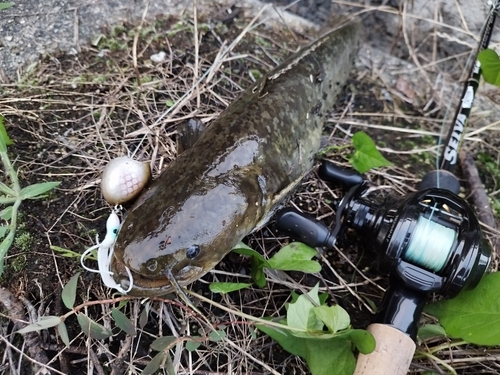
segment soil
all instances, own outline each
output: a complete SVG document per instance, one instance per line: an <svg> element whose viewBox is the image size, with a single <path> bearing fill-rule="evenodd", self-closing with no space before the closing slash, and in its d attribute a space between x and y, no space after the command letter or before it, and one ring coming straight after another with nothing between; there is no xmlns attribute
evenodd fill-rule
<svg viewBox="0 0 500 375"><path fill-rule="evenodd" d="M175 128L181 122L195 117L207 122L218 115L255 78L281 61L307 39L307 35L292 34L261 25L246 36L233 50L233 59L224 63L216 73L212 87L201 87L177 112L158 120L191 87L196 63L202 72L209 67L221 49L221 40L233 41L250 21L243 12L227 19L215 18L222 13L214 9L212 14L200 14L197 28L205 33L198 47L193 42L193 23L191 18L161 17L139 26L125 23L103 31L103 37L93 45L86 45L78 55L62 53L45 58L17 83L0 85L0 110L13 145L9 147L9 158L14 161L22 188L39 182L60 181L60 185L45 198L22 202L15 242L8 252L5 270L0 280L2 288L31 307L35 316L67 316L65 322L71 342L67 347L53 328L39 332L37 344L48 357L53 373L74 374L103 373L140 373L158 353L149 347L157 337L179 334L183 337L200 335L203 345L193 352L185 351L181 339L171 349L173 365L178 372L245 374L283 373L307 374L307 367L301 359L286 352L242 318L215 305L193 298L195 304L216 328L224 330L230 342L208 341L208 324L178 297L143 300L114 295L103 286L97 274L82 272L78 280L75 309L106 327L113 327L113 337L105 340L87 339L76 317L61 301L62 290L72 276L81 271L78 255L94 244L96 233L102 240L110 207L101 197L99 179L106 162L115 157L136 151L134 158L151 162L154 178L176 157ZM384 194L402 195L411 192L424 174L434 168L436 133L436 119L444 117L437 105L421 105L429 100L427 93L415 92L415 86L402 75L393 85L360 57L325 129L330 144L341 146L349 144L352 134L360 129L367 132L394 166L371 171L365 175ZM328 292L328 304L338 304L348 311L353 327L365 328L389 283L376 267L378 258L354 232L347 230L340 242L340 250L329 250L323 255L333 268L325 267L318 276L295 272L267 275L268 282L265 288L253 287L226 295L211 293L207 285L213 281L248 282L251 266L249 258L231 253L212 272L190 286L191 290L223 306L258 317L283 315L292 290L303 292L317 283ZM332 225L336 206L346 190L320 180L314 170L303 182L289 203ZM0 374L35 374L36 365L18 355L26 338L16 333L15 318L9 310L0 312ZM291 240L278 234L272 223L244 240L247 244L268 258ZM138 330L134 339L117 328L111 317L112 307L120 307ZM499 373L491 362L473 363L453 366L459 374ZM494 161L498 156L496 145L484 139L479 143L469 144L475 153L488 154ZM420 360L413 363L411 372L436 371L433 360ZM336 164L348 167L348 150L327 154ZM150 56L160 51L167 51L168 58L160 64L152 63ZM496 180L484 164L489 189L495 190ZM470 347L468 357L483 355L488 349ZM3 171L2 181L9 181Z"/></svg>

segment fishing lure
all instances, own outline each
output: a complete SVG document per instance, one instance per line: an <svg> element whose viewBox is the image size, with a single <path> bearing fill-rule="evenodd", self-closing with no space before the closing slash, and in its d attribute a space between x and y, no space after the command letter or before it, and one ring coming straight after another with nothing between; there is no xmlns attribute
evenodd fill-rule
<svg viewBox="0 0 500 375"><path fill-rule="evenodd" d="M82 267L89 272L100 273L103 283L109 288L116 289L121 293L126 294L133 288L133 278L130 270L126 268L127 273L129 277L129 286L127 289L123 289L120 284L116 283L113 278L113 272L110 271L110 266L114 251L114 247L121 224L118 214L121 208L120 206L115 206L107 220L106 225L106 234L104 239L101 243L96 235L96 245L89 248L82 254L80 259ZM93 269L86 266L84 262L86 258L93 250L97 250L97 255L98 269Z"/></svg>

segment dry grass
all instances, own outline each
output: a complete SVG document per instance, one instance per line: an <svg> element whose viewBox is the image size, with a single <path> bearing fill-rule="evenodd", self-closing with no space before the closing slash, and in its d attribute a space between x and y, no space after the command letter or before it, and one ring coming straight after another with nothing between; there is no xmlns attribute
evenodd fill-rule
<svg viewBox="0 0 500 375"><path fill-rule="evenodd" d="M150 163L155 176L176 157L176 125L195 117L209 123L261 72L267 71L295 49L308 34L263 26L261 16L253 18L243 14L224 24L219 8L209 13L188 14L180 20L168 17L135 25L119 25L101 37L96 46L89 46L78 55L47 56L17 83L1 86L0 111L16 144L13 150L22 181L59 180L64 182L52 201L24 207L26 228L36 236L37 250L25 255L13 248L7 261L12 265L22 254L28 262L21 270L10 269L1 283L16 295L26 296L25 304L33 304L31 320L44 315L62 315L68 312L60 303L60 290L78 269L77 259L66 259L48 247L53 245L81 252L93 243L95 231L102 231L109 209L99 194L99 175L109 159L127 154ZM191 286L192 298L203 317L175 298L146 300L113 297L94 275L83 274L79 282L78 309L105 326L113 326L109 311L121 301L128 301L123 310L138 329L135 338L117 332L111 340L102 341L86 338L79 329L74 314L67 318L72 343L66 348L51 331L42 334L42 347L52 359L49 365L53 373L136 374L156 355L148 347L155 338L172 334L179 339L171 351L171 365L177 373L204 374L308 373L303 360L283 352L273 341L259 334L244 314L256 317L281 315L292 290L305 292L319 280L321 289L350 312L354 327L366 326L388 283L374 268L375 255L364 253L357 237L347 232L344 248L328 252L322 258L324 271L317 277L300 274L268 273L266 289L252 288L222 296L210 293L206 285L213 281L248 281L248 262L230 254L213 272ZM399 10L334 1L337 5L364 15L380 12L400 20L401 28L394 42L412 65L374 53L363 47L355 70L328 123L326 133L333 144L346 144L354 132L362 129L371 135L395 167L370 172L367 176L384 193L400 195L413 191L424 173L434 168L438 139L444 118L446 126L458 101L459 90L448 83L464 75L468 52L463 50L451 56L439 56L440 44L463 40L460 46L473 47L474 31L444 25L435 19L419 20L436 26L425 41L420 40L410 21L416 19L406 4ZM412 372L435 371L444 374L448 363L459 373L500 373L497 363L498 350L461 345L457 347L442 339L423 343L412 367ZM311 173L291 203L331 224L335 210L327 203L342 197L343 191L324 183ZM494 140L499 124L490 120L499 112L497 106L486 101L472 116L465 144L477 154L486 152L498 161L498 144ZM13 334L8 311L0 314L0 374L28 374L32 363L19 336ZM267 257L288 242L269 227L250 236L248 243ZM184 350L185 337L199 335L204 344L195 353ZM226 340L211 343L204 338L214 327L226 331ZM151 62L150 55L164 51L167 59L159 64ZM346 155L331 155L331 160L347 166ZM499 234L494 230L485 230L491 237Z"/></svg>

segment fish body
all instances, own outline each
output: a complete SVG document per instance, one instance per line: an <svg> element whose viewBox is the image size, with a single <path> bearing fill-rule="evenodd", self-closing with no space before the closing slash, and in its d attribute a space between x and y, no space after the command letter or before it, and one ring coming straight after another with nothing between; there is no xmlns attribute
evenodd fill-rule
<svg viewBox="0 0 500 375"><path fill-rule="evenodd" d="M114 249L113 267L116 281L123 285L128 284L124 266L128 267L134 276L134 286L129 294L141 296L153 296L164 295L174 290L172 277L182 286L195 281L215 266L243 238L268 220L284 198L313 167L314 158L320 147L321 135L327 112L331 109L349 74L357 47L360 27L358 22L351 22L322 37L293 55L246 90L203 132L193 146L181 153L138 199L127 215L119 233Z"/></svg>

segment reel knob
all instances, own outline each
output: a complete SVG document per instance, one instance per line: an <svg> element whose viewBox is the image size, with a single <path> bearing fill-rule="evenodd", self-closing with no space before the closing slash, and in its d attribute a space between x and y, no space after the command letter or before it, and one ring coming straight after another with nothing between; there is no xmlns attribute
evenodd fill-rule
<svg viewBox="0 0 500 375"><path fill-rule="evenodd" d="M279 211L276 216L276 226L278 230L289 235L291 237L312 247L333 247L335 243L336 239L328 227L323 222L319 221L308 215L300 212L292 208L286 208Z"/></svg>

